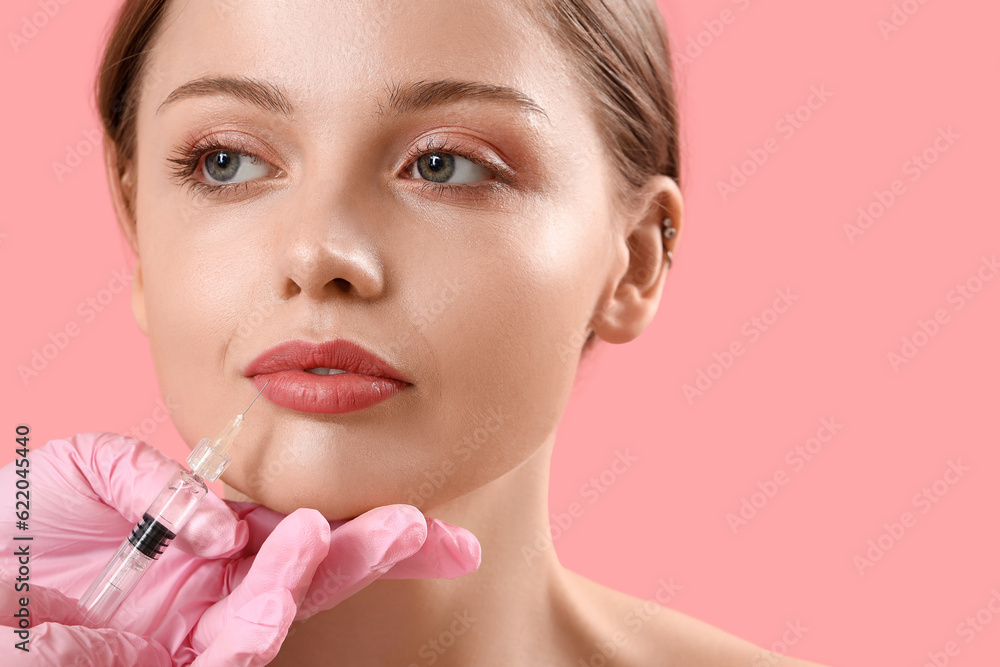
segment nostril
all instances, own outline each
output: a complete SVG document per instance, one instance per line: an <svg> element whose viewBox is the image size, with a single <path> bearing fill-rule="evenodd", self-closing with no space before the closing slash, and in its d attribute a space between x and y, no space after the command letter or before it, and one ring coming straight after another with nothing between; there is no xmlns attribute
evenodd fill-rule
<svg viewBox="0 0 1000 667"><path fill-rule="evenodd" d="M346 293L350 291L351 287L351 283L345 279L337 278L332 281L337 288L342 292Z"/></svg>

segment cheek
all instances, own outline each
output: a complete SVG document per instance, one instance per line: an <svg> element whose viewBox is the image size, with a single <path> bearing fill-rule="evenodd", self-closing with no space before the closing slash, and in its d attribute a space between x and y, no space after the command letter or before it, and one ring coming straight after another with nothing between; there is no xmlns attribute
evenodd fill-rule
<svg viewBox="0 0 1000 667"><path fill-rule="evenodd" d="M186 240L179 234L172 234L171 220L159 220L147 217L146 236L139 239L150 347L161 392L178 406L173 415L174 422L185 441L190 444L207 435L206 429L214 428L230 408L226 398L232 391L231 363L226 357L241 314L248 311L248 280L259 279L251 276L246 268L234 262L241 255L221 252L210 243L198 243L196 236Z"/></svg>
<svg viewBox="0 0 1000 667"><path fill-rule="evenodd" d="M502 428L490 430L492 445L475 448L481 477L492 479L531 455L556 426L571 391L596 288L593 284L593 245L579 229L568 229L570 215L548 220L535 215L531 229L521 229L519 235L492 245L489 252L468 257L456 267L454 257L446 264L447 280L438 275L439 287L425 292L424 304L429 317L423 334L436 356L432 363L442 371L440 409L447 415L443 422L453 426L447 441L462 443L483 435L483 424L495 424L497 414L506 415Z"/></svg>

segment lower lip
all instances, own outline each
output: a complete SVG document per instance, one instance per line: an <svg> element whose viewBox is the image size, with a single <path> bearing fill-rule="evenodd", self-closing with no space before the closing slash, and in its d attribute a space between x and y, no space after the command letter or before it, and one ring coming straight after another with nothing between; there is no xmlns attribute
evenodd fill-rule
<svg viewBox="0 0 1000 667"><path fill-rule="evenodd" d="M320 375L297 369L255 375L252 379L258 388L266 386L262 393L267 399L276 404L293 410L312 413L337 414L364 409L390 398L407 386L405 382L383 377L344 373L329 375Z"/></svg>

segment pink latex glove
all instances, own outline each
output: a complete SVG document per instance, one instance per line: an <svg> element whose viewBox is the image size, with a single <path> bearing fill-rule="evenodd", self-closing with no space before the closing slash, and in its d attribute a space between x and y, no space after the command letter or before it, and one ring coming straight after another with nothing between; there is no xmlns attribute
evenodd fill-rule
<svg viewBox="0 0 1000 667"><path fill-rule="evenodd" d="M64 440L54 440L30 453L30 515L28 531L17 530L14 504L16 473L14 462L0 469L0 532L5 546L0 554L0 623L15 627L19 597L28 597L31 616L29 653L16 649L13 630L0 645L0 661L4 664L117 665L215 665L254 666L267 664L277 653L292 621L329 609L378 578L453 578L476 570L481 560L478 540L465 529L423 515L413 506L400 504L377 507L349 521L328 522L318 511L304 508L285 516L251 503L228 503L209 493L186 526L135 587L106 628L95 629L76 624L74 606L180 464L139 440L111 433L81 433ZM16 592L13 583L19 569L12 544L30 545L30 592ZM13 535L32 535L31 542L13 542Z"/></svg>

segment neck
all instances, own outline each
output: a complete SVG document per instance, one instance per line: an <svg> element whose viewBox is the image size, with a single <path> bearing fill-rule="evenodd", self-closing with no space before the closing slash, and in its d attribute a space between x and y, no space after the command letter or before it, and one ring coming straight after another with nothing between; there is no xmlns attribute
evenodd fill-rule
<svg viewBox="0 0 1000 667"><path fill-rule="evenodd" d="M425 515L464 527L476 536L482 547L482 564L476 572L453 579L378 579L334 608L293 625L276 660L270 664L324 664L332 654L345 664L459 665L477 663L477 656L509 656L505 664L519 664L517 652L527 638L552 631L554 595L560 590L562 569L549 536L548 499L549 463L556 434L552 432L541 447L518 467L473 492L425 511Z"/></svg>

